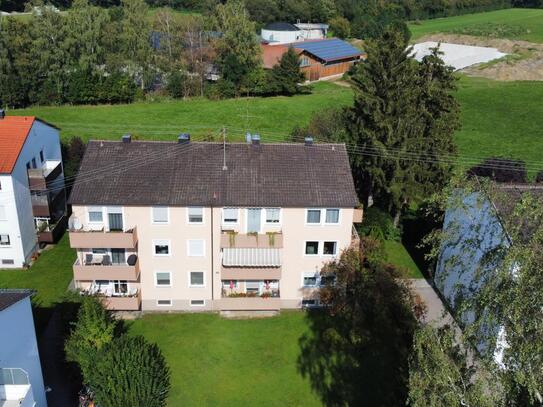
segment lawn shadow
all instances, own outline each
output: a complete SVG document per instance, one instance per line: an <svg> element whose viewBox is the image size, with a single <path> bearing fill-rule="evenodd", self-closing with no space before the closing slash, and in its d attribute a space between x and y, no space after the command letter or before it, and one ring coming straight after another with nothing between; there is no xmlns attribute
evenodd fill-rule
<svg viewBox="0 0 543 407"><path fill-rule="evenodd" d="M405 405L407 390L408 356L412 341L412 332L402 332L401 324L380 324L377 320L369 322L368 326L361 329L362 335L353 337L351 323L341 318L332 316L328 311L315 309L307 312L309 331L299 339L300 353L298 360L298 369L303 377L309 378L312 389L326 406L390 406Z"/></svg>

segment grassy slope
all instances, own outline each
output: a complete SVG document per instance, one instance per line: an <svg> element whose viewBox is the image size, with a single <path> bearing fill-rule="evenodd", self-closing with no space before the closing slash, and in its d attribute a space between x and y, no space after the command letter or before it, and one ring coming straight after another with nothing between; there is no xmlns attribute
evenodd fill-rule
<svg viewBox="0 0 543 407"><path fill-rule="evenodd" d="M160 346L172 371L172 387L169 400L170 406L201 406L206 405L237 406L249 404L256 406L303 406L320 405L319 401L312 393L308 382L301 378L296 368L296 360L299 352L298 339L306 329L303 312L283 312L278 317L256 320L225 320L214 314L174 314L146 315L141 319L134 321L130 328L131 334L141 334Z"/></svg>
<svg viewBox="0 0 543 407"><path fill-rule="evenodd" d="M145 135L145 139L174 139L179 132L187 131L196 136L216 133L223 126L228 126L230 134L241 140L245 132L248 112L248 127L252 132L271 133L275 136L284 137L290 132L294 125L306 123L313 112L330 106L345 105L352 101L351 90L329 83L324 82L314 85L313 94L288 97L237 99L214 101L199 98L185 101L163 101L159 103L135 103L131 105L122 105L44 107L37 107L13 112L19 115L36 115L60 127L64 138L77 135L87 138L108 138L119 139L123 133L129 132L135 135Z"/></svg>
<svg viewBox="0 0 543 407"><path fill-rule="evenodd" d="M50 307L62 298L73 276L72 266L75 259L74 250L69 247L68 237L66 233L59 243L54 247L42 253L42 254L32 266L29 270L0 270L0 288L29 288L37 290L37 293L33 300L35 304L41 307Z"/></svg>
<svg viewBox="0 0 543 407"><path fill-rule="evenodd" d="M479 27L486 24L503 25L526 28L527 32L517 36L513 39L520 39L535 42L543 42L543 9L505 9L495 11L443 18L427 20L425 20L420 23L413 23L409 24L413 40L425 35L441 32L448 32L473 27Z"/></svg>
<svg viewBox="0 0 543 407"><path fill-rule="evenodd" d="M485 157L496 155L521 159L528 161L537 161L530 167L532 175L539 169L543 169L543 160L540 153L543 145L543 102L543 82L501 82L483 79L471 78L463 78L460 83L460 89L458 93L458 100L462 107L462 129L457 133L456 138L460 154L467 156Z"/></svg>
<svg viewBox="0 0 543 407"><path fill-rule="evenodd" d="M174 101L115 106L39 107L11 112L9 114L34 114L61 127L64 139L77 134L86 138L120 139L121 134L128 132L147 139L174 139L179 132L188 131L197 136L212 133L216 134L222 125L227 125L231 139L241 140L246 127L246 114L249 114L249 130L263 134L263 140L285 137L295 125L307 124L312 112L332 106L352 104L352 90L329 83L317 83L312 94L289 97L261 98L215 101L200 99L185 101ZM470 157L481 158L496 155L541 162L540 153L543 135L543 102L543 82L501 82L477 78L462 77L457 96L462 108L462 129L455 135L460 154ZM539 168L543 169L543 164L533 165L532 174Z"/></svg>

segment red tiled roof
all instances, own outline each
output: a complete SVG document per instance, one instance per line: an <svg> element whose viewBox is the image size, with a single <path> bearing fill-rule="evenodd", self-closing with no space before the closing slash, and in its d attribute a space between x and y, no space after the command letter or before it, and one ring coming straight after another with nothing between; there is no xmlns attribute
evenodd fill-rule
<svg viewBox="0 0 543 407"><path fill-rule="evenodd" d="M265 68L270 69L279 62L283 54L287 52L289 48L288 44L286 45L270 45L261 43L262 54L263 66ZM298 54L302 51L295 48L295 50Z"/></svg>
<svg viewBox="0 0 543 407"><path fill-rule="evenodd" d="M28 134L36 118L32 116L7 116L0 120L0 173L11 173L26 140Z"/></svg>

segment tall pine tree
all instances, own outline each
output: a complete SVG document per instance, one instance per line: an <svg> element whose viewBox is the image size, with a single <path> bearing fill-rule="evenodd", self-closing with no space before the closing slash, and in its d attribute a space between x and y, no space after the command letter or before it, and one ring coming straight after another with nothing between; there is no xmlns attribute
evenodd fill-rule
<svg viewBox="0 0 543 407"><path fill-rule="evenodd" d="M401 31L390 28L377 40L367 42L368 60L358 65L353 78L355 85L355 101L348 118L348 142L358 147L351 155L353 169L358 189L362 199L367 203L370 196L381 206L394 215L397 223L402 209L411 201L441 188L449 177L450 165L439 164L443 155L453 154L455 150L452 138L454 130L458 127L458 108L451 94L455 87L452 71L444 66L436 52L419 64L411 58L407 40Z"/></svg>

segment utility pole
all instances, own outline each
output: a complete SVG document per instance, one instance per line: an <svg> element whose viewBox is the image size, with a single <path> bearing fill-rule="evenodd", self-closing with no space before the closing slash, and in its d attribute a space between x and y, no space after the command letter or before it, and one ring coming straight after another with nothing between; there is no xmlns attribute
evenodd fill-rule
<svg viewBox="0 0 543 407"><path fill-rule="evenodd" d="M226 163L226 129L223 125L222 131L223 137L223 166L222 170L225 171L228 169Z"/></svg>

